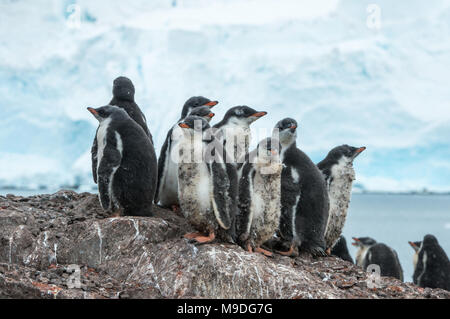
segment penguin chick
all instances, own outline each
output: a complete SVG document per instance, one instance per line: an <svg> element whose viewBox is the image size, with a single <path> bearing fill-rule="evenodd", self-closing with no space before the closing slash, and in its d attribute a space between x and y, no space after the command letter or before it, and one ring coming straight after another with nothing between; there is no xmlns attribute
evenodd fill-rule
<svg viewBox="0 0 450 319"><path fill-rule="evenodd" d="M367 148L363 147L358 148L346 145L342 145L334 148L329 152L326 158L319 163L317 165L324 175L327 184L330 203L330 208L325 235L325 240L328 254L339 239L346 220L348 208L350 201L353 181L355 180L355 174L353 166L353 160Z"/></svg>
<svg viewBox="0 0 450 319"><path fill-rule="evenodd" d="M196 116L200 117L204 119L209 123L215 115L215 114L211 112L211 110L209 106L202 106L192 109L192 110L189 114L189 116Z"/></svg>
<svg viewBox="0 0 450 319"><path fill-rule="evenodd" d="M217 145L221 146L212 136L208 122L201 117L189 116L178 124L184 131L183 137L180 141L180 155L178 167L178 191L181 209L185 217L199 233L185 234L185 238L190 239L198 243L207 243L213 241L216 237L217 232L224 232L232 227L237 210L236 186L237 180L231 181L227 169L225 162L221 156L220 152L215 152Z"/></svg>
<svg viewBox="0 0 450 319"><path fill-rule="evenodd" d="M416 270L418 263L418 256L420 247L422 243L421 241L413 242L409 241L410 246L414 249L415 252L413 258L413 269L414 267L413 282L415 284L417 284L417 275L420 274L421 270L416 272Z"/></svg>
<svg viewBox="0 0 450 319"><path fill-rule="evenodd" d="M403 272L397 254L394 249L382 243L378 243L373 239L369 237L361 237L359 238L353 237L354 242L351 244L358 247L356 258L356 264L366 270L369 265L374 264L380 266L381 276L388 276L396 278L403 281Z"/></svg>
<svg viewBox="0 0 450 319"><path fill-rule="evenodd" d="M333 247L331 251L331 255L334 256L338 257L349 262L354 263L352 258L348 250L347 243L345 237L341 235L334 246Z"/></svg>
<svg viewBox="0 0 450 319"><path fill-rule="evenodd" d="M113 83L113 97L109 104L124 109L131 118L142 127L146 134L150 139L151 143L153 144L152 136L148 128L145 116L139 107L135 102L134 97L135 93L135 89L133 84L131 80L126 77L121 76L115 79ZM93 144L91 148L92 166L92 170L94 182L97 183L97 171L96 173L97 161L96 156L98 152L97 146L97 140L95 137Z"/></svg>
<svg viewBox="0 0 450 319"><path fill-rule="evenodd" d="M263 243L272 238L278 228L281 212L281 177L282 165L279 156L279 151L281 147L278 140L267 138L259 143L256 150L256 157L250 161L245 162L239 184L239 202L240 214L239 231L240 235L239 240L250 253L254 248L256 252L260 252L267 256L272 256L271 252L261 248Z"/></svg>
<svg viewBox="0 0 450 319"><path fill-rule="evenodd" d="M428 234L424 238L417 252L417 262L413 276L413 281L415 278L415 282L419 287L440 288L450 291L450 264L448 256L439 244L437 239L435 236ZM417 249L417 246L412 248Z"/></svg>
<svg viewBox="0 0 450 319"><path fill-rule="evenodd" d="M316 256L325 256L325 245L324 236L329 210L329 203L328 192L324 178L317 166L313 163L309 157L296 146L297 128L297 123L294 119L286 118L277 123L273 132L273 137L278 138L281 144L281 160L283 164L283 169L281 179L281 214L279 232L281 238L290 245L289 251L281 254L288 255L292 255L298 245L300 250L311 253Z"/></svg>
<svg viewBox="0 0 450 319"><path fill-rule="evenodd" d="M245 160L245 156L248 152L251 139L251 134L250 125L255 121L266 115L268 112L261 111L257 111L247 106L237 106L228 110L222 120L213 126L215 129L215 137L222 142L227 153L230 157L233 163L243 163Z"/></svg>
<svg viewBox="0 0 450 319"><path fill-rule="evenodd" d="M212 101L207 98L200 96L196 96L188 99L184 104L180 119L168 132L164 143L161 149L158 161L158 180L155 201L155 205L159 202L162 207L171 208L175 210L179 206L178 191L178 164L176 160L178 157L178 143L182 135L182 131L178 125L189 113L195 112L194 114L202 117L207 118L206 112L219 103L216 101ZM209 113L209 122L214 115L213 113Z"/></svg>
<svg viewBox="0 0 450 319"><path fill-rule="evenodd" d="M96 137L98 148L96 156L96 178L98 182L99 197L102 208L106 211L114 213L122 211L124 215L137 216L152 216L152 203L156 186L156 156L153 145L143 129L129 116L125 110L115 106L105 106L96 109L92 108L87 108L99 122Z"/></svg>

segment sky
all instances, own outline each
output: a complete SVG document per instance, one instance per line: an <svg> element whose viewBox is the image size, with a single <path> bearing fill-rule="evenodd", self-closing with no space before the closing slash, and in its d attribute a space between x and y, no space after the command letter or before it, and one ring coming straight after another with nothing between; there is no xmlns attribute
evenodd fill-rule
<svg viewBox="0 0 450 319"><path fill-rule="evenodd" d="M356 190L381 191L450 191L450 90L448 86L448 71L450 67L450 0L419 1L367 1L345 0L297 1L186 0L74 1L4 1L0 2L0 113L0 188L11 187L34 189L79 185L81 189L92 189L89 150L98 124L85 108L106 105L111 98L112 80L122 74L133 80L136 88L136 100L146 115L158 154L168 130L178 120L183 103L191 96L202 95L221 103L215 108L216 118L212 121L219 121L230 106L247 105L259 110L268 111L268 115L254 124L254 145L283 117L294 117L299 123L298 145L317 163L324 158L330 149L341 144L368 147L356 161Z"/></svg>

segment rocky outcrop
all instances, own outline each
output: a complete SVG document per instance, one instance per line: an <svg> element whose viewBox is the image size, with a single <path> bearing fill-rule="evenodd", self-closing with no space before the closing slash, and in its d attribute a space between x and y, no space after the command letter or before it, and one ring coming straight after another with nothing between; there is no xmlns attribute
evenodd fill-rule
<svg viewBox="0 0 450 319"><path fill-rule="evenodd" d="M315 259L308 255L292 258L277 255L273 258L247 252L238 246L225 244L212 244L196 246L181 238L183 234L192 230L184 218L170 211L155 207L155 218L131 217L108 218L101 209L96 196L88 193L77 194L71 191L61 191L55 194L34 196L26 198L12 195L0 196L0 298L450 298L450 292L438 289L422 289L410 283L404 283L392 278L382 278L381 286L376 289L367 288L367 274L358 267L333 257Z"/></svg>

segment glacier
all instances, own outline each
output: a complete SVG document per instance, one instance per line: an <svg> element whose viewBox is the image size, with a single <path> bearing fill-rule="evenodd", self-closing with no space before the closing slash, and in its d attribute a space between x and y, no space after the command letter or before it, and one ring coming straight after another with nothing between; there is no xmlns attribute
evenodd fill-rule
<svg viewBox="0 0 450 319"><path fill-rule="evenodd" d="M95 188L91 177L90 150L97 124L86 110L87 106L102 106L110 101L112 80L120 75L128 76L136 85L136 100L146 115L158 154L168 130L178 118L185 100L194 95L203 95L221 102L215 109L217 122L229 107L245 104L269 112L267 116L253 125L254 132L269 132L279 119L289 116L297 119L300 126L298 144L316 162L320 161L332 147L343 143L367 147L367 151L356 160L357 189L371 191L449 191L450 187L450 92L448 84L450 65L450 0L376 1L380 14L380 28L371 27L368 23L371 13L368 7L375 1L355 0L287 1L265 0L204 0L62 1L1 0L0 5L0 113L0 188L35 189L54 189L67 186L89 191Z"/></svg>

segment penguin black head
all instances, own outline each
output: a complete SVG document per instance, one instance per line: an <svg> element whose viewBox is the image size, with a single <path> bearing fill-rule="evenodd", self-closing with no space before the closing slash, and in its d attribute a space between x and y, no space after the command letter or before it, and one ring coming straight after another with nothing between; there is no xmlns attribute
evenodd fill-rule
<svg viewBox="0 0 450 319"><path fill-rule="evenodd" d="M416 253L419 250L422 243L421 241L412 242L410 241L408 242L415 251Z"/></svg>
<svg viewBox="0 0 450 319"><path fill-rule="evenodd" d="M113 83L113 88L112 92L114 97L120 99L127 100L133 102L134 102L135 89L133 84L131 80L128 78L123 76L119 76L121 77L116 78Z"/></svg>
<svg viewBox="0 0 450 319"><path fill-rule="evenodd" d="M198 130L205 131L205 130L210 128L210 126L208 122L203 118L198 116L188 116L178 124L181 128L190 130L195 131L193 130Z"/></svg>
<svg viewBox="0 0 450 319"><path fill-rule="evenodd" d="M298 125L296 120L291 118L285 118L276 124L273 132L273 136L276 137L276 133L278 132L278 138L281 144L284 145L288 145L295 141L297 134L296 132Z"/></svg>
<svg viewBox="0 0 450 319"><path fill-rule="evenodd" d="M212 101L202 96L196 96L189 98L184 104L182 112L181 117L184 118L194 109L198 107L206 106L210 108L211 108L218 104L220 102L216 101Z"/></svg>
<svg viewBox="0 0 450 319"><path fill-rule="evenodd" d="M115 106L108 105L102 107L96 108L88 107L87 110L92 114L93 114L96 119L100 122L101 122L114 115L119 114L127 116L127 113L122 109Z"/></svg>
<svg viewBox="0 0 450 319"><path fill-rule="evenodd" d="M423 240L423 246L435 246L439 245L438 241L436 237L430 234L426 234Z"/></svg>
<svg viewBox="0 0 450 319"><path fill-rule="evenodd" d="M325 159L328 163L336 164L342 160L344 160L346 164L351 164L355 158L363 152L366 148L367 147L358 147L360 148L350 146L345 144L345 145L338 146L334 148L330 151Z"/></svg>
<svg viewBox="0 0 450 319"><path fill-rule="evenodd" d="M200 106L202 107L197 107L193 109L192 110L189 114L189 116L196 116L200 117L204 119L208 122L212 121L211 120L215 115L216 114L212 113L209 106Z"/></svg>
<svg viewBox="0 0 450 319"><path fill-rule="evenodd" d="M259 111L259 112L254 109L247 106L236 106L229 109L226 113L222 121L224 124L231 123L239 125L248 126L255 121L267 114L267 112L263 111Z"/></svg>
<svg viewBox="0 0 450 319"><path fill-rule="evenodd" d="M375 240L369 237L361 237L359 238L353 237L351 238L355 241L351 244L354 246L361 247L359 248L375 245L377 242Z"/></svg>

